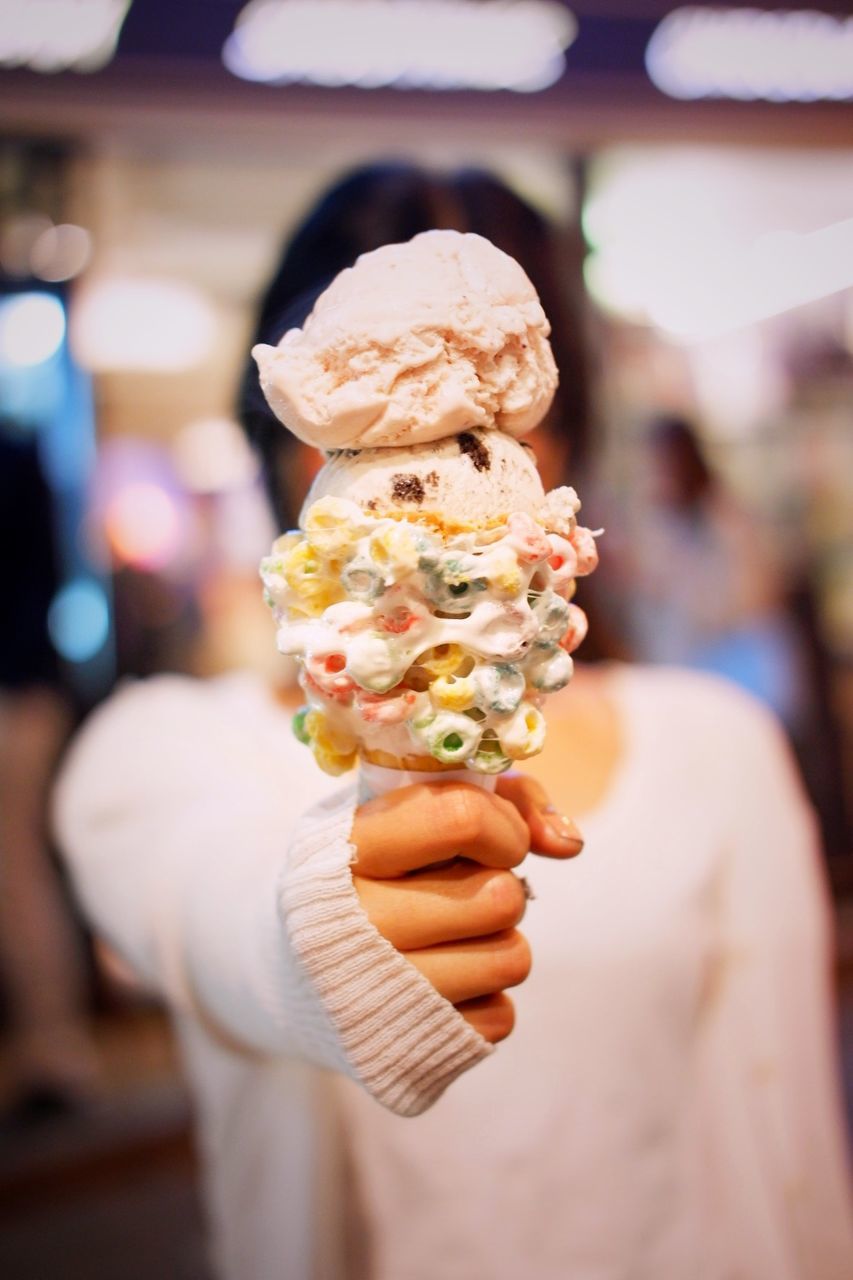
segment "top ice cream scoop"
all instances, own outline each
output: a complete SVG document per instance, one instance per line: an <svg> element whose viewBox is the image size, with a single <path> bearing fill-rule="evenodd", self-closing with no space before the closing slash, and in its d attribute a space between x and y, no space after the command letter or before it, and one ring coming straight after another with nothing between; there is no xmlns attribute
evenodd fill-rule
<svg viewBox="0 0 853 1280"><path fill-rule="evenodd" d="M303 328L287 331L277 347L260 344L253 349L266 399L280 420L300 439L322 449L400 447L428 443L474 428L493 429L518 437L532 430L548 411L559 379L548 339L551 328L528 276L512 258L478 235L438 230L422 233L407 243L390 245L361 256L352 267L340 273L316 303Z"/></svg>

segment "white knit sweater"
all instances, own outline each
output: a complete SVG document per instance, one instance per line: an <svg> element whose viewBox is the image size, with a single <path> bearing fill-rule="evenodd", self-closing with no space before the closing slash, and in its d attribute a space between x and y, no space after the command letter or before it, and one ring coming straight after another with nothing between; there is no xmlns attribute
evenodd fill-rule
<svg viewBox="0 0 853 1280"><path fill-rule="evenodd" d="M812 827L778 731L762 712L726 685L678 672L615 672L610 691L625 732L625 756L601 809L582 817L587 849L572 865L540 859L527 871L538 894L523 924L534 954L533 975L516 992L517 1030L495 1053L366 924L350 884L352 794L321 775L261 686L245 677L200 684L168 677L123 691L93 720L71 753L57 796L58 829L90 918L171 1004L192 1083L219 1266L228 1280L350 1280L352 1259L337 1249L342 1203L332 1204L338 1119L343 1126L372 1245L370 1280L575 1280L845 1280L853 1274L853 1240L832 1034L828 921Z"/></svg>
<svg viewBox="0 0 853 1280"><path fill-rule="evenodd" d="M244 768L246 740L255 727L240 720L240 697L233 704L236 719L223 718L202 684L167 676L153 682L126 686L93 720L80 739L56 791L56 819L62 842L71 853L78 892L92 920L139 972L179 1010L189 1010L248 1050L289 1054L351 1076L394 1112L410 1117L430 1106L454 1078L490 1053L492 1048L369 923L352 884L350 835L356 799L352 784L317 802L299 817L307 796L290 793L278 743L266 754L253 752L253 769ZM121 876L111 875L106 863L121 864ZM318 775L318 793L329 781Z"/></svg>

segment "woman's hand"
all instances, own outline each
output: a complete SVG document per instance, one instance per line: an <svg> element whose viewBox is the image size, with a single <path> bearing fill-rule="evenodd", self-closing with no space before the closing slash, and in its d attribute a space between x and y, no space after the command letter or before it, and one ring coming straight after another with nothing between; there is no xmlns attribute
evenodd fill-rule
<svg viewBox="0 0 853 1280"><path fill-rule="evenodd" d="M576 825L555 811L542 787L531 778L517 776L499 779L495 795L467 783L443 782L407 786L365 803L356 812L352 838L358 852L352 876L362 907L376 929L430 981L488 1041L495 1043L510 1034L514 1021L513 1004L504 991L524 981L532 967L529 945L517 927L524 915L527 897L523 881L512 872L531 850L549 857L568 858L579 853L584 844Z"/></svg>

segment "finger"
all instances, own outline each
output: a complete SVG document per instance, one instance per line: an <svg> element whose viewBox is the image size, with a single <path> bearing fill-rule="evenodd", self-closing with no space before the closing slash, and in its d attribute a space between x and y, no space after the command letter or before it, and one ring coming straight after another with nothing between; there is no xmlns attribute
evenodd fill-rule
<svg viewBox="0 0 853 1280"><path fill-rule="evenodd" d="M441 995L454 1004L497 993L522 983L530 973L531 961L530 948L523 934L516 930L509 930L489 937L439 945L430 949L405 952L405 956L430 982Z"/></svg>
<svg viewBox="0 0 853 1280"><path fill-rule="evenodd" d="M529 834L527 825L516 806L508 800L465 782L442 782L404 787L367 802L356 811L351 838L356 847L355 868L359 874L375 878L392 878L460 855L487 866L508 869L518 865L529 851Z"/></svg>
<svg viewBox="0 0 853 1280"><path fill-rule="evenodd" d="M515 1013L512 999L503 993L460 1003L457 1007L463 1018L491 1044L495 1044L504 1039L512 1032L515 1021Z"/></svg>
<svg viewBox="0 0 853 1280"><path fill-rule="evenodd" d="M527 900L522 882L509 871L485 868L466 860L460 860L440 869L429 869L391 880L377 880L354 875L353 880L362 908L377 930L399 951L419 950L443 943L485 936L516 927L523 917Z"/></svg>
<svg viewBox="0 0 853 1280"><path fill-rule="evenodd" d="M557 858L567 858L575 856L583 849L584 841L579 829L571 819L560 813L550 801L548 794L538 781L525 775L510 774L500 778L497 785L499 794L514 804L529 828L532 851L547 856Z"/></svg>

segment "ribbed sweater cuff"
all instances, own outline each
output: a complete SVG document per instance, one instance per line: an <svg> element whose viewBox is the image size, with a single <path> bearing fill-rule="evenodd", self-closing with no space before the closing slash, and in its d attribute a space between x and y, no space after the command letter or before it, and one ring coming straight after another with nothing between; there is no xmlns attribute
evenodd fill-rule
<svg viewBox="0 0 853 1280"><path fill-rule="evenodd" d="M489 1054L493 1048L372 925L362 909L352 881L351 866L354 850L350 838L356 801L354 787L313 808L302 820L292 841L279 899L293 951L331 1020L354 1075L378 1101L399 1115L414 1116L428 1108L457 1076Z"/></svg>

